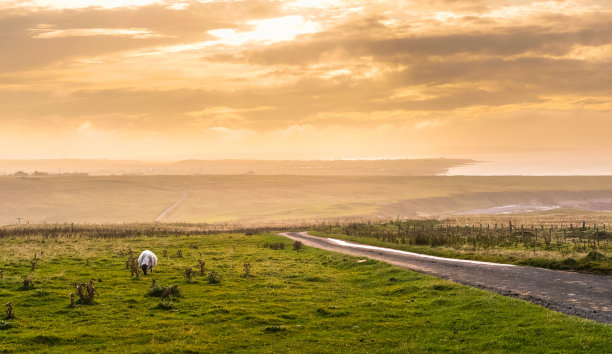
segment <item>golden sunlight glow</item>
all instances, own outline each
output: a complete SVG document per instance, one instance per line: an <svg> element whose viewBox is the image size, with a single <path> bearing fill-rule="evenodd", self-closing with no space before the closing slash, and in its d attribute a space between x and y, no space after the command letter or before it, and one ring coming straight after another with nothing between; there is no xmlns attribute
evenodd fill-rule
<svg viewBox="0 0 612 354"><path fill-rule="evenodd" d="M340 0L293 1L171 0L31 0L0 3L1 46L6 49L0 57L0 158L37 157L180 158L322 158L455 156L468 157L484 151L501 154L517 150L535 153L571 149L602 155L612 153L607 134L612 128L609 112L612 108L612 3L595 0L408 1Z"/></svg>
<svg viewBox="0 0 612 354"><path fill-rule="evenodd" d="M106 8L128 7L133 6L143 6L164 2L161 0L27 0L25 1L20 1L20 6L32 6L57 9L72 9L93 7Z"/></svg>
<svg viewBox="0 0 612 354"><path fill-rule="evenodd" d="M138 38L158 38L164 36L153 33L150 30L133 28L129 29L115 29L97 28L75 29L54 30L48 29L35 28L30 30L33 34L32 38L42 39L47 38L85 37L102 36L112 36Z"/></svg>
<svg viewBox="0 0 612 354"><path fill-rule="evenodd" d="M237 46L245 44L252 41L257 41L263 44L268 44L276 42L293 40L298 35L318 32L319 27L316 23L305 21L302 16L288 16L261 20L247 21L247 25L254 27L253 31L239 32L233 29L219 29L207 31L212 35L220 39L214 41L206 42L208 47L220 44Z"/></svg>

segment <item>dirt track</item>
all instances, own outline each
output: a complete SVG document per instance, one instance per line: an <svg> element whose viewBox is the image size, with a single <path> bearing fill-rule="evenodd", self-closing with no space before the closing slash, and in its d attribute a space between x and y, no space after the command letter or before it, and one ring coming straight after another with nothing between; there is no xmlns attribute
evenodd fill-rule
<svg viewBox="0 0 612 354"><path fill-rule="evenodd" d="M155 218L154 222L161 222L168 214L172 212L176 209L187 199L188 193L184 191L180 191L181 193L181 198L180 198L174 203L166 209L159 215Z"/></svg>
<svg viewBox="0 0 612 354"><path fill-rule="evenodd" d="M612 276L607 276L558 271L529 267L492 263L451 259L418 254L397 250L372 246L313 236L305 232L291 232L280 234L291 239L302 241L305 245L345 254L368 257L463 284L530 301L553 310L605 323L612 324Z"/></svg>

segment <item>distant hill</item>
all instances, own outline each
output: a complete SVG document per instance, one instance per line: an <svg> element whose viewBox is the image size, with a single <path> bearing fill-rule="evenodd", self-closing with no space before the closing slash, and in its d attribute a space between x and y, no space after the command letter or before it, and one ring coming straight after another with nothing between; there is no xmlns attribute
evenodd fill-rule
<svg viewBox="0 0 612 354"><path fill-rule="evenodd" d="M487 214L513 212L544 211L561 213L565 209L592 211L612 210L612 176L541 177L387 176L268 176L244 175L160 176L23 176L0 177L0 224L54 222L114 223L127 222L228 222L259 223L347 218L431 217L462 214ZM608 213L605 222L609 222L612 213Z"/></svg>
<svg viewBox="0 0 612 354"><path fill-rule="evenodd" d="M356 176L364 175L377 176L429 176L443 174L450 168L474 163L474 160L462 159L392 159L370 160L311 160L307 161L293 160L189 160L170 162L123 160L56 159L26 160L0 160L0 175L12 175L18 172L32 174L36 172L54 175L74 174L105 175L240 175L244 174L257 175L325 175Z"/></svg>

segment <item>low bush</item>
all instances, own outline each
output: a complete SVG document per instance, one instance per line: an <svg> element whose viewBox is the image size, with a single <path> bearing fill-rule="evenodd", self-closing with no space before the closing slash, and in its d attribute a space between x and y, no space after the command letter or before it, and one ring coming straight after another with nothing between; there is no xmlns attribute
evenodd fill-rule
<svg viewBox="0 0 612 354"><path fill-rule="evenodd" d="M595 251L590 251L584 258L584 260L589 261L606 261L607 259L607 257L603 254L599 252Z"/></svg>
<svg viewBox="0 0 612 354"><path fill-rule="evenodd" d="M222 277L220 274L213 270L211 270L208 274L208 283L211 284L217 284L221 282Z"/></svg>
<svg viewBox="0 0 612 354"><path fill-rule="evenodd" d="M196 271L194 271L191 267L187 267L185 271L185 277L186 277L188 281L192 281L195 279L196 275Z"/></svg>
<svg viewBox="0 0 612 354"><path fill-rule="evenodd" d="M166 286L160 285L156 285L154 281L145 296L152 297L168 298L169 297L182 297L182 293L178 286L179 285L170 285Z"/></svg>
<svg viewBox="0 0 612 354"><path fill-rule="evenodd" d="M9 302L5 304L6 306L6 319L11 319L15 318L15 314L14 309L12 302Z"/></svg>
<svg viewBox="0 0 612 354"><path fill-rule="evenodd" d="M93 305L95 296L99 294L96 289L95 284L91 279L89 283L75 283L74 285L78 298L77 303L87 305Z"/></svg>
<svg viewBox="0 0 612 354"><path fill-rule="evenodd" d="M0 321L0 330L7 330L13 328L14 326L11 322L5 321Z"/></svg>
<svg viewBox="0 0 612 354"><path fill-rule="evenodd" d="M303 247L303 243L301 241L297 240L295 241L294 241L293 245L293 249L297 251L301 250Z"/></svg>
<svg viewBox="0 0 612 354"><path fill-rule="evenodd" d="M244 271L244 277L250 277L251 275L251 271L252 265L250 263L246 263L243 265Z"/></svg>
<svg viewBox="0 0 612 354"><path fill-rule="evenodd" d="M263 246L265 248L269 248L275 250L284 250L285 248L285 243L281 242L274 243L270 243L266 242Z"/></svg>

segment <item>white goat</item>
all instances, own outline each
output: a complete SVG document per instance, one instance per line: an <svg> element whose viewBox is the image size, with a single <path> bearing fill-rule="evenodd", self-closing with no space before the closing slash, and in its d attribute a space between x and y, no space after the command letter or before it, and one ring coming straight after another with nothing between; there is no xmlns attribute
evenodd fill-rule
<svg viewBox="0 0 612 354"><path fill-rule="evenodd" d="M158 260L156 255L152 252L149 250L144 250L140 255L138 259L138 263L141 268L142 268L144 275L147 275L147 271L150 270L152 274L153 272L153 267L157 264Z"/></svg>

